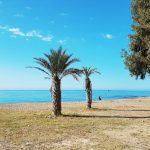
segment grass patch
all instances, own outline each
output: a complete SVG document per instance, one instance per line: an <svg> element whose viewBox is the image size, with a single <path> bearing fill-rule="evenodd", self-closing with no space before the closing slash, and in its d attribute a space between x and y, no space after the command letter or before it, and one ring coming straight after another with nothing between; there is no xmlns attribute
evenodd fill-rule
<svg viewBox="0 0 150 150"><path fill-rule="evenodd" d="M39 149L43 147L43 149L66 149L91 149L89 148L98 149L102 148L107 149L122 149L122 147L128 147L117 140L111 138L104 134L103 130L104 131L108 129L113 129L115 128L128 126L130 123L129 119L100 118L72 117L78 114L67 114L67 117L61 117L55 118L51 116L48 112L22 112L12 111L0 110L0 140L5 143L5 145L9 146L8 143L14 144L17 148L22 146L22 147L35 149L39 147Z"/></svg>

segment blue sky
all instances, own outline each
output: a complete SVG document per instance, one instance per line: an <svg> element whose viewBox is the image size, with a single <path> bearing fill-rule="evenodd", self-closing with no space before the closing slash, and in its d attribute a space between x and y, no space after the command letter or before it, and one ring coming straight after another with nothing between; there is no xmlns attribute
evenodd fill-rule
<svg viewBox="0 0 150 150"><path fill-rule="evenodd" d="M30 0L0 0L0 78L0 89L49 89L50 85L50 81L44 79L44 74L36 70L26 69L25 67L30 65L35 67L33 57L39 57L43 56L43 53L49 52L50 47L56 49L61 45L70 53L74 54L73 56L80 59L80 63L78 63L74 66L80 68L83 66L96 67L101 72L101 76L95 74L91 77L92 83L94 89L150 89L149 82L150 84L150 78L143 81L134 79L130 77L128 70L126 70L120 55L121 48L128 48L128 35L131 31L130 26L132 22L130 11L130 0L126 0L122 1L118 0L63 0L46 0L42 1L40 0L36 1ZM84 81L83 76L78 83L72 77L68 77L62 80L62 89L84 89Z"/></svg>

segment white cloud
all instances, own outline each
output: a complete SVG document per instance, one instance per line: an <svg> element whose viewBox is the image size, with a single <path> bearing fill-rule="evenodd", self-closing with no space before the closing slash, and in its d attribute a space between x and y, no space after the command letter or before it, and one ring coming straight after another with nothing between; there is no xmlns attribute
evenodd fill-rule
<svg viewBox="0 0 150 150"><path fill-rule="evenodd" d="M23 18L25 16L22 14L15 14L14 17Z"/></svg>
<svg viewBox="0 0 150 150"><path fill-rule="evenodd" d="M60 40L57 42L61 45L64 45L66 42L66 40Z"/></svg>
<svg viewBox="0 0 150 150"><path fill-rule="evenodd" d="M28 6L26 6L25 9L30 10L32 10L32 7Z"/></svg>
<svg viewBox="0 0 150 150"><path fill-rule="evenodd" d="M44 36L42 35L38 32L34 30L31 31L26 33L26 36L29 37L35 37L39 38L44 41L48 42L52 41L53 36L51 35Z"/></svg>
<svg viewBox="0 0 150 150"><path fill-rule="evenodd" d="M52 41L53 36L47 35L49 36L42 37L41 40L48 42Z"/></svg>
<svg viewBox="0 0 150 150"><path fill-rule="evenodd" d="M62 16L67 16L69 14L63 12L58 15Z"/></svg>
<svg viewBox="0 0 150 150"><path fill-rule="evenodd" d="M109 39L113 39L115 37L111 34L102 34L103 38Z"/></svg>
<svg viewBox="0 0 150 150"><path fill-rule="evenodd" d="M29 37L35 37L42 38L43 36L38 32L34 30L31 31L26 33L26 36Z"/></svg>
<svg viewBox="0 0 150 150"><path fill-rule="evenodd" d="M19 28L10 28L7 30L15 35L22 36L26 36L25 33L21 32Z"/></svg>
<svg viewBox="0 0 150 150"><path fill-rule="evenodd" d="M27 38L25 39L33 38L37 38L43 41L49 42L52 41L53 37L52 35L43 35L39 32L38 32L35 30L30 31L26 32L21 31L20 28L11 28L7 26L4 26L0 25L0 29L3 30L7 31L8 32L12 33L11 37L14 36L12 37L16 36L14 37L21 36Z"/></svg>

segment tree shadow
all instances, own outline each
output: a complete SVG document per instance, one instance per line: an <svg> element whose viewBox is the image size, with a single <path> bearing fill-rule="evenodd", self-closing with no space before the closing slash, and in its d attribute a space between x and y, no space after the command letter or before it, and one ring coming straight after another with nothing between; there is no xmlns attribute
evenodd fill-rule
<svg viewBox="0 0 150 150"><path fill-rule="evenodd" d="M92 108L88 110L102 111L150 111L150 110L138 109L131 109L127 110L123 109L111 109L107 108L109 109L105 108L101 108L103 109L97 108Z"/></svg>
<svg viewBox="0 0 150 150"><path fill-rule="evenodd" d="M69 115L63 114L63 117L69 117L82 118L123 118L136 119L143 119L150 118L150 116L118 116L120 115L108 116L110 115L106 116L102 115L103 116L88 115L84 115L70 114Z"/></svg>
<svg viewBox="0 0 150 150"><path fill-rule="evenodd" d="M141 109L137 110L139 109L135 110L134 109L130 110L118 110L119 111L150 111L150 110L139 110ZM116 111L117 111L117 110L116 110Z"/></svg>

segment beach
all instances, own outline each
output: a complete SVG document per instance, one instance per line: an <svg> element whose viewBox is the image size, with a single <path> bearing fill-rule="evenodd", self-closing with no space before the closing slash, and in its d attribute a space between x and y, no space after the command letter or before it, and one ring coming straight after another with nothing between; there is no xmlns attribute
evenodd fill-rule
<svg viewBox="0 0 150 150"><path fill-rule="evenodd" d="M150 97L145 98L139 98L119 100L101 101L93 101L91 109L86 109L86 102L62 102L62 116L56 118L51 115L52 103L28 103L6 104L0 104L0 150L11 149L23 149L27 150L30 149L34 150L39 149L75 150L80 149L86 150L90 149L96 150L100 149L113 150L113 149L120 150L124 149L137 150L149 150L150 146Z"/></svg>
<svg viewBox="0 0 150 150"><path fill-rule="evenodd" d="M150 0L84 0L64 1L50 0L11 0L0 0L0 42L0 66L1 70L0 77L0 150L150 150L150 49Z"/></svg>

